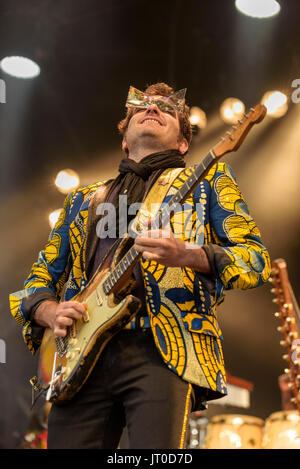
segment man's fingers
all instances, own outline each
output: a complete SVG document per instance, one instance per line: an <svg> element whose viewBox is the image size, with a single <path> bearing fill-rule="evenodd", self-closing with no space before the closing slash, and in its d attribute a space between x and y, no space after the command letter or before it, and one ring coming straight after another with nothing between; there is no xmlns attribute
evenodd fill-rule
<svg viewBox="0 0 300 469"><path fill-rule="evenodd" d="M54 333L59 337L65 337L67 334L67 328L72 326L74 322L78 320L82 320L86 312L86 303L82 304L78 302L72 301L68 301L70 302L65 302L60 304L57 310L54 328Z"/></svg>
<svg viewBox="0 0 300 469"><path fill-rule="evenodd" d="M159 257L163 257L165 253L165 251L163 247L159 246L156 247L144 245L138 245L140 246L136 246L135 248L137 251L142 253L144 257L145 252L147 252L158 256Z"/></svg>
<svg viewBox="0 0 300 469"><path fill-rule="evenodd" d="M82 319L83 315L84 314L80 313L72 308L67 308L69 309L64 309L60 311L57 312L57 318L64 317L70 318L75 320L79 320Z"/></svg>
<svg viewBox="0 0 300 469"><path fill-rule="evenodd" d="M143 253L143 257L146 259L150 260L159 261L161 259L159 255L152 253L154 252L144 251Z"/></svg>
<svg viewBox="0 0 300 469"><path fill-rule="evenodd" d="M149 243L153 242L155 245L155 243L160 241L163 239L170 238L172 237L171 230L162 229L159 229L155 230L151 230L142 232L135 238L135 242L137 243L144 242L144 241Z"/></svg>
<svg viewBox="0 0 300 469"><path fill-rule="evenodd" d="M53 333L58 337L65 337L67 334L67 330L66 328L62 328L55 326L57 327L54 327Z"/></svg>
<svg viewBox="0 0 300 469"><path fill-rule="evenodd" d="M85 314L85 304L83 303L78 302L74 301L69 301L61 303L63 309L68 309L72 308L82 315L83 314Z"/></svg>
<svg viewBox="0 0 300 469"><path fill-rule="evenodd" d="M74 320L69 317L61 316L57 318L56 324L60 327L68 327L73 325Z"/></svg>

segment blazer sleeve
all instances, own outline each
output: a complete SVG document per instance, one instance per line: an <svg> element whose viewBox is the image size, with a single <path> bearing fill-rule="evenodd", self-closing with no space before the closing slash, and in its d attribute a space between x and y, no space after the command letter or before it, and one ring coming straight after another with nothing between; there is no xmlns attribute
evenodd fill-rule
<svg viewBox="0 0 300 469"><path fill-rule="evenodd" d="M230 165L219 163L212 184L210 199L210 209L209 213L212 239L213 242L203 247L208 257L211 268L217 280L217 297L222 296L222 290L255 288L266 282L270 275L270 258L267 250L262 242L260 232L249 212L248 208L239 188Z"/></svg>
<svg viewBox="0 0 300 469"><path fill-rule="evenodd" d="M73 192L66 197L63 208L58 220L50 234L46 248L39 253L37 261L33 265L29 274L24 284L24 289L9 295L9 300L11 313L15 319L22 327L23 335L25 342L33 354L34 354L40 345L44 329L36 324L33 319L33 314L38 305L45 300L59 301L62 289L67 279L69 269L68 267L70 255L69 230L69 221L72 197Z"/></svg>

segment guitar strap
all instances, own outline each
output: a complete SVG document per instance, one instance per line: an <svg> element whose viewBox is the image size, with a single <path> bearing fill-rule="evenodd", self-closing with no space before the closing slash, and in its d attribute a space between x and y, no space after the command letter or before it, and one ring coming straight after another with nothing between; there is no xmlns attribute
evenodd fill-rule
<svg viewBox="0 0 300 469"><path fill-rule="evenodd" d="M166 169L158 178L152 186L149 191L144 200L141 208L138 212L135 218L135 225L144 224L151 219L155 219L154 218L170 188L175 180L179 175L179 174L185 170L185 168Z"/></svg>

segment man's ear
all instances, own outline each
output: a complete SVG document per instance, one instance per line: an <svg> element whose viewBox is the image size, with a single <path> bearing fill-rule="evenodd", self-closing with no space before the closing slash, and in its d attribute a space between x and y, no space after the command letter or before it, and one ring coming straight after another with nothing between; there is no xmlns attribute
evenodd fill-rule
<svg viewBox="0 0 300 469"><path fill-rule="evenodd" d="M188 141L184 138L179 142L179 144L178 149L181 154L185 154L187 151L189 147Z"/></svg>
<svg viewBox="0 0 300 469"><path fill-rule="evenodd" d="M122 144L122 149L124 152L128 152L127 142L126 141L125 137L123 137Z"/></svg>

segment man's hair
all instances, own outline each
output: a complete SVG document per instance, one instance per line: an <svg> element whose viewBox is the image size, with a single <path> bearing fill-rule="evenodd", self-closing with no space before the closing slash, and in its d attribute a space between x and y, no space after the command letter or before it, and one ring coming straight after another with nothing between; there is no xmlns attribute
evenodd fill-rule
<svg viewBox="0 0 300 469"><path fill-rule="evenodd" d="M180 138L185 138L189 145L192 139L192 129L189 118L189 108L186 104L183 112L179 112L180 134ZM167 97L173 95L174 91L168 84L161 82L150 85L146 88L144 92L149 95L152 96L158 95ZM127 112L125 118L119 122L118 127L119 132L124 135L128 127L130 120L134 113L134 108L127 108Z"/></svg>

